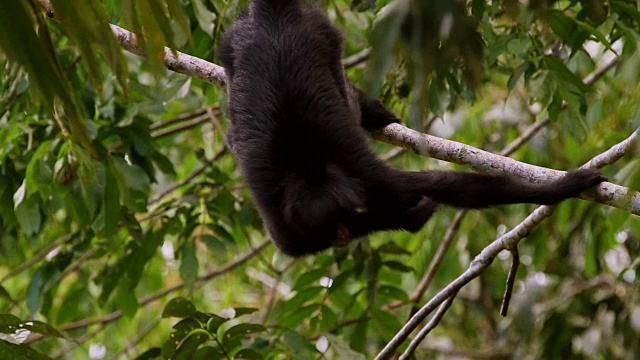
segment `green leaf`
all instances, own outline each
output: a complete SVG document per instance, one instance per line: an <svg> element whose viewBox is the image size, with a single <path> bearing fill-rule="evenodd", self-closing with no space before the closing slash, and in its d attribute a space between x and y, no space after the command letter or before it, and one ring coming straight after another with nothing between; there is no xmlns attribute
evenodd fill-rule
<svg viewBox="0 0 640 360"><path fill-rule="evenodd" d="M166 2L168 11L168 15L173 19L183 33L183 37L189 37L190 35L189 20L185 14L179 0L167 0Z"/></svg>
<svg viewBox="0 0 640 360"><path fill-rule="evenodd" d="M357 323L352 332L349 341L351 347L357 351L364 352L367 342L367 337L369 333L369 320L367 315L363 315Z"/></svg>
<svg viewBox="0 0 640 360"><path fill-rule="evenodd" d="M233 318L237 318L241 316L254 313L258 311L260 309L255 308L241 307L235 307L237 308L233 308L235 314L234 314Z"/></svg>
<svg viewBox="0 0 640 360"><path fill-rule="evenodd" d="M0 51L9 59L18 63L24 67L34 85L33 89L38 93L40 99L52 111L58 112L60 108L64 109L65 120L68 119L70 131L83 147L93 152L91 142L84 131L83 121L85 117L81 108L77 106L76 94L69 89L68 82L64 77L54 50L49 32L40 9L33 1L13 1L3 4L3 10L0 14ZM38 34L34 30L38 28Z"/></svg>
<svg viewBox="0 0 640 360"><path fill-rule="evenodd" d="M4 299L11 303L14 303L14 301L8 291L4 287L0 285L0 299Z"/></svg>
<svg viewBox="0 0 640 360"><path fill-rule="evenodd" d="M144 212L146 209L150 182L148 176L139 166L127 164L123 159L112 157L110 163L112 172L118 183L122 203L130 209L134 211Z"/></svg>
<svg viewBox="0 0 640 360"><path fill-rule="evenodd" d="M333 330L337 326L338 322L338 318L336 314L332 309L327 306L323 304L320 310L320 327L321 331L326 332Z"/></svg>
<svg viewBox="0 0 640 360"><path fill-rule="evenodd" d="M77 149L74 153L78 156L80 166L78 168L78 180L80 187L80 192L81 198L76 200L82 202L85 208L89 210L89 215L93 219L98 213L103 197L106 180L105 168L103 164L95 161L86 152L81 149Z"/></svg>
<svg viewBox="0 0 640 360"><path fill-rule="evenodd" d="M151 159L160 171L165 174L175 176L177 175L172 162L168 158L158 151L154 151L150 156Z"/></svg>
<svg viewBox="0 0 640 360"><path fill-rule="evenodd" d="M226 241L231 244L232 244L236 243L233 237L224 227L219 224L210 224L208 225L210 229L214 232L217 237L222 239Z"/></svg>
<svg viewBox="0 0 640 360"><path fill-rule="evenodd" d="M590 86L584 84L580 78L575 74L558 58L553 56L548 55L543 58L545 64L552 74L553 74L567 84L573 85L575 88L581 92L588 92L591 90Z"/></svg>
<svg viewBox="0 0 640 360"><path fill-rule="evenodd" d="M286 329L284 333L284 337L283 341L286 346L291 349L294 353L298 353L302 352L307 344L307 342L304 337L294 330Z"/></svg>
<svg viewBox="0 0 640 360"><path fill-rule="evenodd" d="M186 239L182 248L181 255L180 274L185 283L186 288L192 288L197 280L198 270L198 261L195 252L195 245L193 239Z"/></svg>
<svg viewBox="0 0 640 360"><path fill-rule="evenodd" d="M398 330L400 329L402 325L399 320L398 317L388 312L376 309L372 309L373 318L373 322L376 328L386 337L393 337Z"/></svg>
<svg viewBox="0 0 640 360"><path fill-rule="evenodd" d="M147 360L158 359L162 358L162 352L160 348L151 348L146 351L139 356L134 359L137 360Z"/></svg>
<svg viewBox="0 0 640 360"><path fill-rule="evenodd" d="M206 331L202 329L196 329L191 331L178 346L175 352L175 356L171 359L182 360L191 360L199 346L211 339L211 335Z"/></svg>
<svg viewBox="0 0 640 360"><path fill-rule="evenodd" d="M524 62L524 63L515 68L508 81L507 86L510 91L516 86L518 81L525 72L529 69L530 63L528 62Z"/></svg>
<svg viewBox="0 0 640 360"><path fill-rule="evenodd" d="M201 323L192 318L187 318L180 321L173 326L173 330L168 338L165 342L162 347L162 356L165 358L173 358L174 354L175 354L177 349L185 338L194 330L202 329Z"/></svg>
<svg viewBox="0 0 640 360"><path fill-rule="evenodd" d="M385 266L398 271L407 273L415 271L413 269L413 268L402 263L397 261L386 261L382 263Z"/></svg>
<svg viewBox="0 0 640 360"><path fill-rule="evenodd" d="M96 282L102 285L102 292L98 300L102 303L106 302L112 292L121 281L123 276L130 278L130 289L134 289L138 284L142 275L144 267L151 259L155 255L158 248L164 240L164 228L156 232L149 232L144 234L143 238L130 241L127 245L125 255L114 264L104 269L102 273L97 278Z"/></svg>
<svg viewBox="0 0 640 360"><path fill-rule="evenodd" d="M42 15L33 8L29 2L17 1L11 1L3 5L3 10L0 14L0 47L4 56L22 65L30 76L31 81L35 83L35 88L40 94L42 99L52 108L54 98L63 96L67 99L66 88L63 83L61 73L57 67L54 54L48 50L46 46L52 47L49 38L40 39L36 33L34 23L36 19L32 14L38 14L38 18ZM11 36L14 34L20 34L20 36Z"/></svg>
<svg viewBox="0 0 640 360"><path fill-rule="evenodd" d="M394 1L385 6L384 10L378 12L370 35L372 44L373 44L370 64L367 71L368 79L366 88L369 89L369 94L377 94L381 88L383 76L391 67L393 63L393 56L389 56L393 53L393 48L400 35L402 27L410 10L408 1Z"/></svg>
<svg viewBox="0 0 640 360"><path fill-rule="evenodd" d="M121 48L109 26L108 15L102 2L98 0L88 0L76 3L63 0L52 0L56 19L64 29L68 37L77 45L88 68L95 84L100 90L102 83L102 62L98 55L99 53L107 62L116 76L120 85L126 90L127 84L126 80L127 72L126 60L122 53Z"/></svg>
<svg viewBox="0 0 640 360"><path fill-rule="evenodd" d="M378 287L377 292L378 294L383 295L390 299L405 301L409 301L407 293L403 290L397 287L387 285L383 285L383 286Z"/></svg>
<svg viewBox="0 0 640 360"><path fill-rule="evenodd" d="M40 353L34 350L26 345L13 344L2 340L0 340L0 359L9 359L32 360L51 360L51 358Z"/></svg>
<svg viewBox="0 0 640 360"><path fill-rule="evenodd" d="M122 311L123 315L131 319L135 314L138 308L138 303L137 298L134 291L135 287L131 282L131 280L127 277L123 277L118 284L118 290L115 297L115 302L118 308Z"/></svg>
<svg viewBox="0 0 640 360"><path fill-rule="evenodd" d="M183 297L179 297L172 299L166 304L164 309L162 313L162 317L178 317L182 318L195 316L197 311L195 307L192 302L187 299Z"/></svg>
<svg viewBox="0 0 640 360"><path fill-rule="evenodd" d="M166 39L163 30L158 22L158 17L156 16L158 9L154 9L155 5L155 0L141 0L137 2L138 10L138 15L141 22L142 28L144 31L144 35L141 39L141 45L145 51L146 58L154 72L158 74L164 70L164 48Z"/></svg>
<svg viewBox="0 0 640 360"><path fill-rule="evenodd" d="M258 324L246 323L242 323L232 327L225 331L223 338L223 344L227 345L232 341L237 338L243 338L255 333L267 331L263 325Z"/></svg>
<svg viewBox="0 0 640 360"><path fill-rule="evenodd" d="M606 47L606 49L616 53L616 52L611 46L611 44L605 35L597 29L592 26L586 22L576 20L576 23L580 29L584 30L595 37L598 41L598 42Z"/></svg>
<svg viewBox="0 0 640 360"><path fill-rule="evenodd" d="M206 327L209 332L213 334L217 334L218 330L222 324L223 324L229 320L230 319L224 318L214 314L210 314L207 322Z"/></svg>
<svg viewBox="0 0 640 360"><path fill-rule="evenodd" d="M136 154L145 157L155 152L155 146L154 141L150 135L148 121L140 117L136 117L131 125L120 128L118 132L125 142L134 149Z"/></svg>
<svg viewBox="0 0 640 360"><path fill-rule="evenodd" d="M613 10L617 13L625 14L633 18L635 22L640 23L640 12L634 4L628 3L624 1L619 0L615 0L610 2L612 10Z"/></svg>
<svg viewBox="0 0 640 360"><path fill-rule="evenodd" d="M311 318L313 313L318 309L318 304L313 304L307 306L301 307L294 311L290 314L288 316L284 316L280 318L280 325L287 327L295 328L296 327L303 323L302 322Z"/></svg>
<svg viewBox="0 0 640 360"><path fill-rule="evenodd" d="M280 317L283 318L288 317L290 312L297 311L302 305L308 301L317 297L326 289L320 286L311 287L298 292L296 295L284 303L280 309L281 312Z"/></svg>
<svg viewBox="0 0 640 360"><path fill-rule="evenodd" d="M411 255L411 252L395 243L396 242L388 242L376 248L378 249L376 250L381 253L385 253L403 255Z"/></svg>
<svg viewBox="0 0 640 360"><path fill-rule="evenodd" d="M21 336L21 332L26 331L39 334L64 338L64 335L54 327L41 321L29 320L24 321L13 315L9 314L0 314L0 334L7 335L10 337ZM20 342L17 338L15 342ZM23 341L27 338L22 339Z"/></svg>
<svg viewBox="0 0 640 360"><path fill-rule="evenodd" d="M199 347L193 356L193 360L203 360L220 359L224 359L226 355L220 349L209 346Z"/></svg>
<svg viewBox="0 0 640 360"><path fill-rule="evenodd" d="M265 358L263 355L256 351L252 349L243 349L236 353L233 358L238 360L242 359L251 360L261 360Z"/></svg>
<svg viewBox="0 0 640 360"><path fill-rule="evenodd" d="M48 165L45 160L50 153L51 149L52 141L46 141L41 144L38 147L31 157L25 173L26 193L32 195L39 191L43 192L42 197L44 199L48 198L52 192L53 171Z"/></svg>
<svg viewBox="0 0 640 360"><path fill-rule="evenodd" d="M344 284L346 284L349 279L354 275L352 269L346 269L333 279L331 286L328 291L331 293L344 289Z"/></svg>
<svg viewBox="0 0 640 360"><path fill-rule="evenodd" d="M104 177L105 179L103 192L98 212L91 226L94 231L104 234L111 234L114 232L120 218L120 194L116 179L115 178L109 169L105 169Z"/></svg>
<svg viewBox="0 0 640 360"><path fill-rule="evenodd" d="M331 349L335 352L337 356L335 358L343 360L363 360L367 358L364 355L350 348L347 342L342 338L332 334L325 334L325 336L331 345Z"/></svg>
<svg viewBox="0 0 640 360"><path fill-rule="evenodd" d="M196 19L200 28L207 34L213 38L217 15L209 10L208 9L201 0L192 0L193 7Z"/></svg>
<svg viewBox="0 0 640 360"><path fill-rule="evenodd" d="M319 280L319 279L328 274L328 269L324 268L319 268L321 269L316 269L309 271L304 272L297 280L292 288L292 289L297 291L301 290L313 282L316 286Z"/></svg>
<svg viewBox="0 0 640 360"><path fill-rule="evenodd" d="M31 313L37 313L41 308L43 299L47 291L49 291L54 284L59 272L55 270L51 264L47 264L47 265L40 267L34 274L29 285L27 290L26 303L28 308Z"/></svg>
<svg viewBox="0 0 640 360"><path fill-rule="evenodd" d="M567 43L573 44L573 39L577 26L575 20L565 15L562 11L554 10L550 12L550 28L562 39Z"/></svg>
<svg viewBox="0 0 640 360"><path fill-rule="evenodd" d="M211 253L219 255L225 255L227 251L226 243L217 237L209 234L204 234L206 235L201 235L198 239L204 244Z"/></svg>
<svg viewBox="0 0 640 360"><path fill-rule="evenodd" d="M40 230L42 218L41 217L40 208L36 196L30 196L25 200L20 201L18 205L16 205L14 210L16 218L25 235L29 236L33 236ZM25 190L22 185L14 196L14 202L17 197L24 196L20 192Z"/></svg>

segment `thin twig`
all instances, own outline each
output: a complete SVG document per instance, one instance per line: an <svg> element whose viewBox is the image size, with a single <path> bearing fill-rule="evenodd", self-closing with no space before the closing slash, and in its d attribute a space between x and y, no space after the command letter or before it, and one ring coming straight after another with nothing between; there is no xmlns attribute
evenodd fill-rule
<svg viewBox="0 0 640 360"><path fill-rule="evenodd" d="M71 233L73 234L68 234L52 243L44 247L28 260L22 263L18 266L5 275L3 277L0 281L1 283L14 276L29 268L37 263L44 258L50 253L57 248L61 246L72 239L77 233Z"/></svg>
<svg viewBox="0 0 640 360"><path fill-rule="evenodd" d="M346 58L342 61L343 67L348 68L355 66L362 63L368 59L371 53L371 49L365 49L353 55Z"/></svg>
<svg viewBox="0 0 640 360"><path fill-rule="evenodd" d="M271 312L273 308L273 304L275 303L276 296L278 292L278 286L282 279L283 274L289 269L296 263L296 259L292 259L282 270L278 270L276 274L275 281L271 288L269 296L264 312L261 323L266 326Z"/></svg>
<svg viewBox="0 0 640 360"><path fill-rule="evenodd" d="M410 295L410 300L415 302L419 301L422 295L429 286L439 267L445 256L447 251L455 238L455 236L467 212L466 210L460 210L455 215L451 223L446 232L442 242L440 244L431 262L427 272L414 291Z"/></svg>
<svg viewBox="0 0 640 360"><path fill-rule="evenodd" d="M520 259L519 252L517 246L515 246L509 250L512 254L512 263L507 278L505 292L503 297L501 306L500 313L503 317L506 317L512 295L518 268L520 264Z"/></svg>
<svg viewBox="0 0 640 360"><path fill-rule="evenodd" d="M171 136L184 131L191 129L200 125L208 121L210 117L203 115L177 126L168 129L160 130L155 131L150 134L153 139L159 139L165 137Z"/></svg>
<svg viewBox="0 0 640 360"><path fill-rule="evenodd" d="M161 191L156 194L149 200L148 204L151 205L157 202L172 192L185 185L189 183L204 172L204 171L210 164L203 164L194 170L185 178ZM216 162L227 152L227 148L225 147L218 152L213 158L211 162Z"/></svg>
<svg viewBox="0 0 640 360"><path fill-rule="evenodd" d="M50 357L53 359L57 359L62 357L66 355L74 349L80 345L93 338L102 331L103 331L107 324L100 324L99 328L93 330L84 334L78 338L71 342L68 342L60 351Z"/></svg>
<svg viewBox="0 0 640 360"><path fill-rule="evenodd" d="M154 318L131 340L126 346L126 347L117 353L112 357L112 360L116 360L123 355L130 355L133 351L135 347L139 343L153 330L160 324L160 318Z"/></svg>
<svg viewBox="0 0 640 360"><path fill-rule="evenodd" d="M415 351L419 345L426 337L439 323L445 314L452 304L456 296L455 292L451 297L450 297L442 304L440 306L437 311L426 325L425 325L411 342L407 349L405 351L399 358L399 360L408 360Z"/></svg>
<svg viewBox="0 0 640 360"><path fill-rule="evenodd" d="M100 247L96 245L84 254L76 261L70 266L64 269L64 271L58 275L56 279L56 283L60 282L67 276L71 273L77 270L93 256L100 248Z"/></svg>
<svg viewBox="0 0 640 360"><path fill-rule="evenodd" d="M150 125L150 130L158 130L162 128L166 127L198 117L207 113L207 108L202 108L188 112L183 113L173 118L164 121L156 122ZM214 105L207 107L214 111L219 111L220 108L219 105Z"/></svg>
<svg viewBox="0 0 640 360"><path fill-rule="evenodd" d="M200 166L191 172L187 177L176 183L157 193L149 200L148 204L151 205L155 203L177 189L187 184L204 172L208 165L209 164L205 164Z"/></svg>

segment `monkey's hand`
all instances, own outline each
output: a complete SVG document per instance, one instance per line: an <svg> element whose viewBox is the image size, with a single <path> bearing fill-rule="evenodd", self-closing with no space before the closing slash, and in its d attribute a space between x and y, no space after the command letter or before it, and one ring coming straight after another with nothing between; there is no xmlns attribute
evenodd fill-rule
<svg viewBox="0 0 640 360"><path fill-rule="evenodd" d="M433 214L437 207L437 203L428 198L423 196L416 206L408 208L406 210L405 224L401 227L406 230L410 232L416 232L421 229L428 220Z"/></svg>
<svg viewBox="0 0 640 360"><path fill-rule="evenodd" d="M600 183L609 180L597 170L591 169L576 169L569 171L561 178L553 182L550 186L554 187L559 197L556 202L569 197L577 197L582 192L599 184Z"/></svg>
<svg viewBox="0 0 640 360"><path fill-rule="evenodd" d="M372 100L365 100L361 101L361 124L366 130L370 132L377 129L380 129L392 123L400 123L400 119L398 119L396 115L387 109L380 100L374 99Z"/></svg>

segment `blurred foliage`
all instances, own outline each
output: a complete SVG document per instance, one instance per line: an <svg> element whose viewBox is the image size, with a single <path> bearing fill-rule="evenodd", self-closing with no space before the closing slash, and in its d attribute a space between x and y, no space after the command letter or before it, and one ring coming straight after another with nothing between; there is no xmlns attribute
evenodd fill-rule
<svg viewBox="0 0 640 360"><path fill-rule="evenodd" d="M342 248L304 259L290 260L269 245L247 190L241 184L234 162L223 142L225 93L221 88L162 69L163 45L218 63L215 50L219 37L249 1L197 0L120 0L52 1L55 17L49 19L36 0L5 1L0 19L0 122L0 358L169 358L305 359L320 358L358 359L372 357L400 328L411 310L411 303L394 309L384 306L399 301L407 303L446 232L456 210L442 208L419 234L384 232ZM345 57L372 47L369 60L350 67L349 76L388 105L411 126L497 153L535 122L550 118L544 129L512 155L519 160L553 168L573 168L625 138L640 125L640 53L640 11L636 2L623 0L521 1L326 0L322 4L344 35ZM534 230L520 246L522 263L509 316L501 318L498 311L510 262L508 253L460 294L448 314L419 350L418 358L515 358L640 359L640 219L622 211L571 199L560 205L551 219ZM519 205L468 212L422 300L431 296L459 274L489 241L521 221L533 206ZM614 183L640 189L638 154L631 154L603 170ZM375 143L374 147L403 169L459 167L394 151L389 145ZM148 58L142 59L122 51L109 29L109 22L136 32ZM583 83L583 78L615 61L593 84Z"/></svg>

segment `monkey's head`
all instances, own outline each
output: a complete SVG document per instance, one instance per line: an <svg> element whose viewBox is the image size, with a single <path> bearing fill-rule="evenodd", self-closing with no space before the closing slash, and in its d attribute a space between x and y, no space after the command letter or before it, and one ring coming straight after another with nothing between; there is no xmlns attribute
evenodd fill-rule
<svg viewBox="0 0 640 360"><path fill-rule="evenodd" d="M337 168L329 167L319 174L308 175L292 174L286 179L282 219L285 223L287 229L286 234L278 234L270 229L270 233L277 246L284 252L293 256L298 256L318 252L335 246L343 247L349 244L352 239L351 232L346 222L349 214L364 206L364 196L355 179L349 177Z"/></svg>

